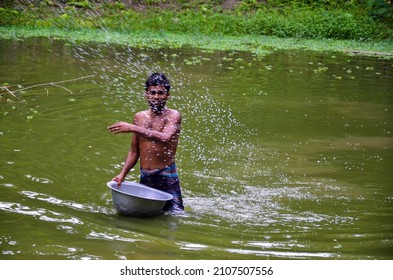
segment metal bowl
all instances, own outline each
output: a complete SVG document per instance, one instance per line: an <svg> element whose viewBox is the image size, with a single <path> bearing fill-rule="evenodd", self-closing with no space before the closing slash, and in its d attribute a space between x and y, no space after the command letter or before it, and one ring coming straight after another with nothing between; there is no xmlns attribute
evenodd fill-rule
<svg viewBox="0 0 393 280"><path fill-rule="evenodd" d="M116 181L111 181L106 184L112 191L112 199L117 211L121 214L128 216L134 216L143 217L154 216L160 214L166 202L172 199L172 195L166 192L155 189L139 183L126 181L122 182L119 188Z"/></svg>

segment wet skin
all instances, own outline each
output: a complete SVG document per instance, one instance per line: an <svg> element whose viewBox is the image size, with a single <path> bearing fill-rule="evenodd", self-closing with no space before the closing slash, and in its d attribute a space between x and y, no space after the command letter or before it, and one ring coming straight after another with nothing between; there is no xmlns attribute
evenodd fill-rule
<svg viewBox="0 0 393 280"><path fill-rule="evenodd" d="M125 122L118 122L108 127L109 131L115 134L122 133L133 133L131 141L131 147L128 153L125 164L120 174L113 178L120 185L127 174L136 164L140 159L140 165L142 169L150 170L155 169L162 169L174 163L179 138L181 121L181 116L179 112L165 107L166 102L170 95L163 86L159 85L149 87L145 94L146 99L149 105L150 109L136 113L132 124Z"/></svg>

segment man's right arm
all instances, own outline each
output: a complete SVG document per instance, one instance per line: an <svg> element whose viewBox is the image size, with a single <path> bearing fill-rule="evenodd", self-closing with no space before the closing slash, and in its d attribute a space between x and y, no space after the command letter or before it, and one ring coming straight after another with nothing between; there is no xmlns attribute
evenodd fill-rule
<svg viewBox="0 0 393 280"><path fill-rule="evenodd" d="M142 126L138 123L138 114L135 116L134 123L132 124L125 122L118 122L108 127L109 131L115 134L122 133L128 133L132 132L142 136L151 140L157 140L161 142L166 143L171 140L174 135L179 133L180 129L181 120L181 116L179 112L175 111L168 119L168 122L162 131L156 131L146 128Z"/></svg>
<svg viewBox="0 0 393 280"><path fill-rule="evenodd" d="M114 181L117 181L119 187L124 180L129 171L135 166L138 161L140 153L139 152L139 148L138 137L135 133L134 135L133 133L131 143L131 147L127 155L125 163L120 174L113 178Z"/></svg>
<svg viewBox="0 0 393 280"><path fill-rule="evenodd" d="M158 141L163 143L167 143L172 140L174 135L180 133L181 115L176 111L169 116L168 117L168 121L166 125L164 127L162 131L158 131L149 129L142 126L139 126L138 124L130 126L130 131L135 133L146 138L154 141Z"/></svg>

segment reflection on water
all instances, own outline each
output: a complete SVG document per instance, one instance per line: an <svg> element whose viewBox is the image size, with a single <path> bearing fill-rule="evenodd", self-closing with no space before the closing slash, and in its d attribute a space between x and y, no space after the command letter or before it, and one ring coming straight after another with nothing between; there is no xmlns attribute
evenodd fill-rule
<svg viewBox="0 0 393 280"><path fill-rule="evenodd" d="M61 85L69 89L47 86L27 90L19 95L25 102L2 96L0 124L0 186L2 194L0 201L0 245L2 259L374 259L391 259L393 255L393 198L392 187L393 149L392 130L393 78L391 61L367 58L296 52L275 53L265 57L236 52L207 52L189 49L171 50L134 49L110 45L81 45L41 39L31 39L23 41L0 41L0 65L1 82L20 88L35 84L67 80L91 75L95 77ZM180 216L164 215L147 219L123 217L116 213L106 184L121 167L130 142L130 135L112 135L105 130L108 125L118 120L130 121L135 112L146 109L143 84L148 74L154 71L166 72L172 83L172 96L167 105L181 111L183 117L181 139L177 160L188 214ZM129 175L128 180L138 180L138 166Z"/></svg>

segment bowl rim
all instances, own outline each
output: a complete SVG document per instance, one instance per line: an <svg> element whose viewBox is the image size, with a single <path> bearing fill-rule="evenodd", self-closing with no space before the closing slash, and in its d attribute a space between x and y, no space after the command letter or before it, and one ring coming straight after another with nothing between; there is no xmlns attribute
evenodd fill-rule
<svg viewBox="0 0 393 280"><path fill-rule="evenodd" d="M140 187L141 188L142 188L154 191L162 194L168 196L168 199L162 199L152 198L135 195L122 191L114 186L111 185L116 184L118 183L115 181L109 181L108 183L107 181L107 186L113 191L129 196L143 199L157 201L168 201L172 199L173 199L173 195L167 192L153 188L149 186L140 183L129 181L123 181L122 184L125 183Z"/></svg>

